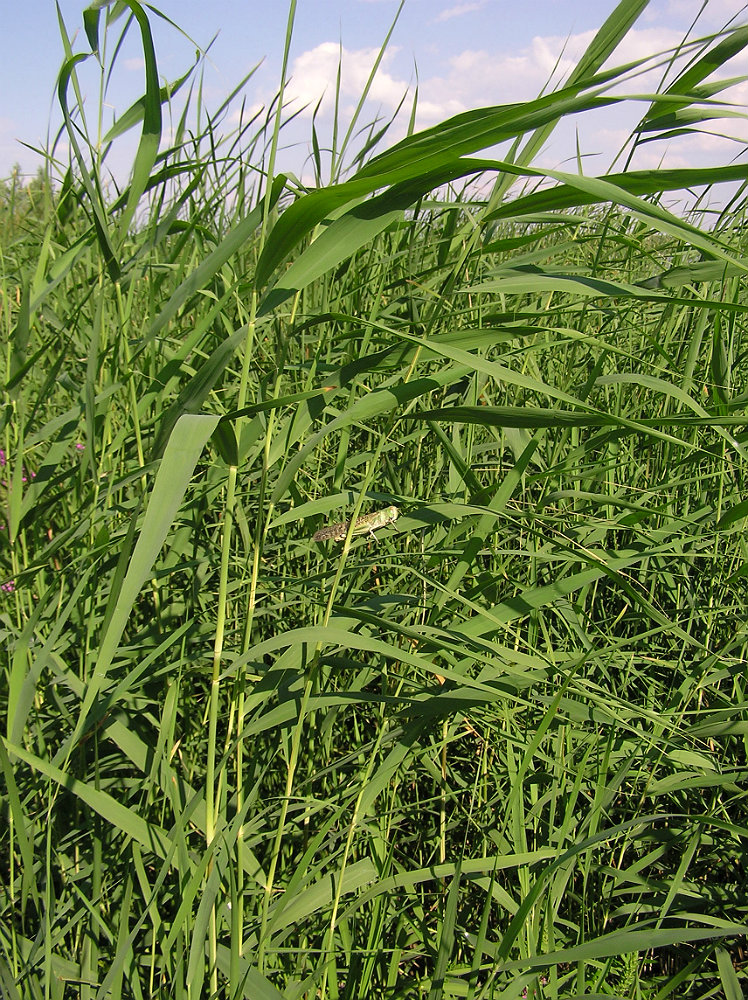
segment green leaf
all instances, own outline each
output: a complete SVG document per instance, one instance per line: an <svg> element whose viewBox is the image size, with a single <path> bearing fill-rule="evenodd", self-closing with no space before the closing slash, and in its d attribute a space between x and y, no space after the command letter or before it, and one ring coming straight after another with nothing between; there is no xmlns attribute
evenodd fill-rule
<svg viewBox="0 0 748 1000"><path fill-rule="evenodd" d="M161 138L162 125L161 100L155 51L149 21L141 5L135 0L124 0L131 9L140 28L146 79L143 112L143 127L131 174L127 203L119 221L120 237L124 236L134 217L141 198L147 187L156 158Z"/></svg>
<svg viewBox="0 0 748 1000"><path fill-rule="evenodd" d="M105 634L101 638L95 664L69 745L73 747L84 731L88 714L104 685L109 668L117 649L131 611L142 585L148 577L181 503L197 462L204 447L218 423L219 416L197 415L183 415L177 422L167 444L156 478L136 544Z"/></svg>

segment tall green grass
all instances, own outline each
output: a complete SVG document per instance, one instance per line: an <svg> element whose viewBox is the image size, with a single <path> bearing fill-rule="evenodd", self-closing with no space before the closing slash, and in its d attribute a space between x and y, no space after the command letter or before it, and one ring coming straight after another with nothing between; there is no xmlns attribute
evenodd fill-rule
<svg viewBox="0 0 748 1000"><path fill-rule="evenodd" d="M621 101L620 80L647 67L604 68L647 3L620 2L562 89L525 104L475 110L423 131L387 147L386 126L353 127L336 124L329 182L314 119L315 189L276 171L295 4L290 7L281 84L272 109L224 134L221 110L205 114L198 65L175 84L160 86L147 8L133 1L83 12L89 50L74 55L65 24L59 90L71 162L48 150L49 183L42 208L9 219L1 249L4 350L2 628L4 647L0 933L0 992L9 998L304 998L735 997L745 991L746 683L746 264L745 165L585 176L536 167L547 136L563 118ZM722 112L720 68L748 42L745 27L685 43L658 93L645 100L634 140L693 132ZM139 33L146 67L145 95L108 130L85 119L78 64L100 58L103 102L123 33ZM320 525L394 504L402 516L376 535L320 545L310 538ZM683 217L667 210L668 191L730 183L732 195L721 212ZM123 191L107 181L111 144L140 129L131 175ZM476 155L504 142L503 158Z"/></svg>

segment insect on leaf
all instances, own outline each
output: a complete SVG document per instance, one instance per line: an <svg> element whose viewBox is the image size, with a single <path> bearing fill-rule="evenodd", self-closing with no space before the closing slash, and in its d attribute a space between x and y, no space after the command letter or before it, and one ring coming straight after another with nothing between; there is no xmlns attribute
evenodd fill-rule
<svg viewBox="0 0 748 1000"><path fill-rule="evenodd" d="M369 533L373 535L376 529L381 528L395 521L399 515L398 509L394 505L383 510L366 515L357 519L352 530L352 536ZM348 533L351 522L347 521L325 526L313 535L313 541L323 541L330 540L339 541L345 539Z"/></svg>

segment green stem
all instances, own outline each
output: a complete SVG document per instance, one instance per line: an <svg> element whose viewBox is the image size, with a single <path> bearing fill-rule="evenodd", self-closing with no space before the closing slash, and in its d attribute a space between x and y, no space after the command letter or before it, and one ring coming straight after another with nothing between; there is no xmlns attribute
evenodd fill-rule
<svg viewBox="0 0 748 1000"><path fill-rule="evenodd" d="M213 660L209 706L207 759L205 789L206 815L206 844L209 850L214 838L217 822L216 752L217 740L217 725L220 694L220 673L225 631L228 577L235 503L237 467L233 465L229 467L221 551L221 561L218 598L218 612L214 639ZM209 933L209 948L211 985L212 993L216 993L218 988L217 971L217 917L214 903L211 913ZM206 873L207 882L212 866L212 861Z"/></svg>

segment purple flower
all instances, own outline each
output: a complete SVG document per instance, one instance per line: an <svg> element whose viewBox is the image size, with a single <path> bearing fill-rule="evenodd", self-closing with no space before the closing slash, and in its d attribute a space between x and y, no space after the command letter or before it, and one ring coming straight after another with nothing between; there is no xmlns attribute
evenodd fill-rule
<svg viewBox="0 0 748 1000"><path fill-rule="evenodd" d="M13 593L15 590L15 580L9 580L1 585L0 588L3 592L9 593Z"/></svg>

